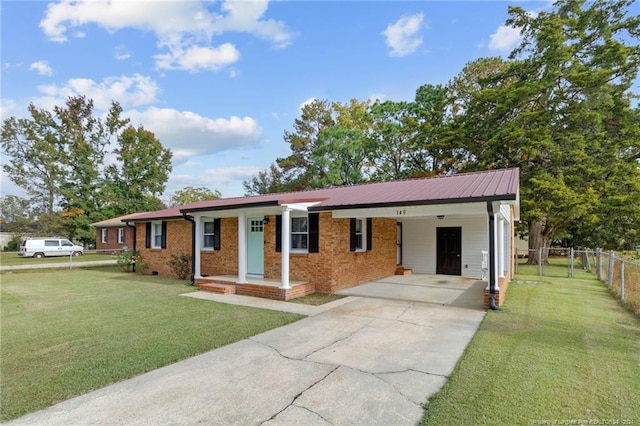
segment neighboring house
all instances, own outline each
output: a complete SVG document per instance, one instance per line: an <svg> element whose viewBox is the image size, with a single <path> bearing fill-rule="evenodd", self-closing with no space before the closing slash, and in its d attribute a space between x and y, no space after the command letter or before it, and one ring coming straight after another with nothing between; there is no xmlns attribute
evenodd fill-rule
<svg viewBox="0 0 640 426"><path fill-rule="evenodd" d="M141 214L130 219L137 228L136 246L152 273L173 274L167 263L172 255L187 254L193 258L193 277L199 284L216 275L218 282L237 283L234 289L239 293L285 300L315 291L329 293L408 270L422 274L445 274L480 279L486 275L499 304L513 270L514 248L514 221L519 220L519 169L503 169L483 172L295 192L203 201L165 210ZM278 281L265 283L269 279Z"/></svg>
<svg viewBox="0 0 640 426"><path fill-rule="evenodd" d="M110 219L103 221L90 224L96 228L96 251L99 253L103 252L108 253L129 249L133 249L135 238L135 226L129 226L126 221L142 213L136 213Z"/></svg>

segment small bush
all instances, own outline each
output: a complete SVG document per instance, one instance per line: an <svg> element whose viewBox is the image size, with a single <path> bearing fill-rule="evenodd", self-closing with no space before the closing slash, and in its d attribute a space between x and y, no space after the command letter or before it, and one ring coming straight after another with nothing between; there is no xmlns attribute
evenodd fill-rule
<svg viewBox="0 0 640 426"><path fill-rule="evenodd" d="M117 254L117 264L121 267L124 272L135 272L144 273L148 269L148 265L143 262L141 254L137 251L122 251ZM133 269L135 264L135 270Z"/></svg>
<svg viewBox="0 0 640 426"><path fill-rule="evenodd" d="M176 275L181 279L185 279L189 277L191 273L191 257L186 254L182 253L179 255L172 255L168 263L171 268Z"/></svg>

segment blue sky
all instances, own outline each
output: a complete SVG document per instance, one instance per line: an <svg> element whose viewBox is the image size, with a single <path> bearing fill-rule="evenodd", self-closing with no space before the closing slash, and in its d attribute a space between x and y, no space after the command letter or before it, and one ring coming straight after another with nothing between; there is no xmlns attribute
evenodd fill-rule
<svg viewBox="0 0 640 426"><path fill-rule="evenodd" d="M1 1L1 117L24 116L29 102L46 109L63 104L67 96L86 95L94 100L97 114L103 114L113 100L118 101L134 125L142 125L174 152L173 169L163 200L167 201L175 190L188 186L204 186L221 191L224 197L244 195L241 183L290 151L282 136L285 130L291 130L303 104L314 98L345 102L351 99L411 100L420 84L443 84L459 73L466 63L482 56L506 56L519 40L519 30L504 26L509 3L500 1L429 1L415 2L393 1L283 1L195 2L111 0L86 2ZM549 7L549 2L517 2L521 7L534 12ZM2 195L22 193L2 174Z"/></svg>

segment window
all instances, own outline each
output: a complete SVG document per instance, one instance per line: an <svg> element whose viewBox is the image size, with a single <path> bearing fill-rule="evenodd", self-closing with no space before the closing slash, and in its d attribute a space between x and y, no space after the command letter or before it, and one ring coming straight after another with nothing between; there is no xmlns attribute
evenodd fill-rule
<svg viewBox="0 0 640 426"><path fill-rule="evenodd" d="M67 240L61 240L61 245L64 247L72 247L73 245L73 243L71 241Z"/></svg>
<svg viewBox="0 0 640 426"><path fill-rule="evenodd" d="M59 247L59 245L60 245L58 240L45 240L45 247Z"/></svg>
<svg viewBox="0 0 640 426"><path fill-rule="evenodd" d="M305 217L292 217L291 220L291 248L294 250L308 250L308 219Z"/></svg>
<svg viewBox="0 0 640 426"><path fill-rule="evenodd" d="M118 243L120 244L124 243L124 228L119 228L118 231Z"/></svg>
<svg viewBox="0 0 640 426"><path fill-rule="evenodd" d="M356 251L362 251L366 248L364 245L364 239L365 227L364 223L362 219L355 219L355 247Z"/></svg>
<svg viewBox="0 0 640 426"><path fill-rule="evenodd" d="M163 236L162 232L163 228L161 222L153 222L152 225L152 248L162 248L162 242Z"/></svg>
<svg viewBox="0 0 640 426"><path fill-rule="evenodd" d="M101 242L103 243L107 243L107 231L109 231L105 228L101 229Z"/></svg>
<svg viewBox="0 0 640 426"><path fill-rule="evenodd" d="M373 231L372 226L372 218L361 219L359 218L350 218L350 251L363 252L372 250L372 235Z"/></svg>
<svg viewBox="0 0 640 426"><path fill-rule="evenodd" d="M214 221L205 221L203 229L203 249L214 249L214 234L215 236L214 227Z"/></svg>
<svg viewBox="0 0 640 426"><path fill-rule="evenodd" d="M250 231L253 232L262 232L264 231L264 227L263 220L261 219L257 219L255 220L251 220L250 223Z"/></svg>

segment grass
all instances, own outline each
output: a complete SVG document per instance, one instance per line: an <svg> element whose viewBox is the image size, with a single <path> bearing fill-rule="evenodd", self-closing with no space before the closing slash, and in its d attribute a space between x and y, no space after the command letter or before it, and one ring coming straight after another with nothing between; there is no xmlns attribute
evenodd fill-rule
<svg viewBox="0 0 640 426"><path fill-rule="evenodd" d="M98 388L289 323L301 319L299 315L224 304L177 296L195 289L176 279L158 276L144 276L120 272L116 266L90 269L56 270L1 273L1 360L0 418L8 420Z"/></svg>
<svg viewBox="0 0 640 426"><path fill-rule="evenodd" d="M28 265L44 263L69 263L69 256L61 256L40 258L40 259L20 256L15 252L0 252L0 265L5 266ZM83 254L85 255L72 257L72 263L81 262L103 260L115 260L117 256L100 254Z"/></svg>
<svg viewBox="0 0 640 426"><path fill-rule="evenodd" d="M429 401L422 425L531 424L631 424L640 420L640 322L613 299L605 286L594 280L551 278L519 275L510 286L503 312L489 312L443 389Z"/></svg>
<svg viewBox="0 0 640 426"><path fill-rule="evenodd" d="M314 293L301 297L289 300L289 302L296 303L318 306L338 300L344 297L344 296L332 294Z"/></svg>

